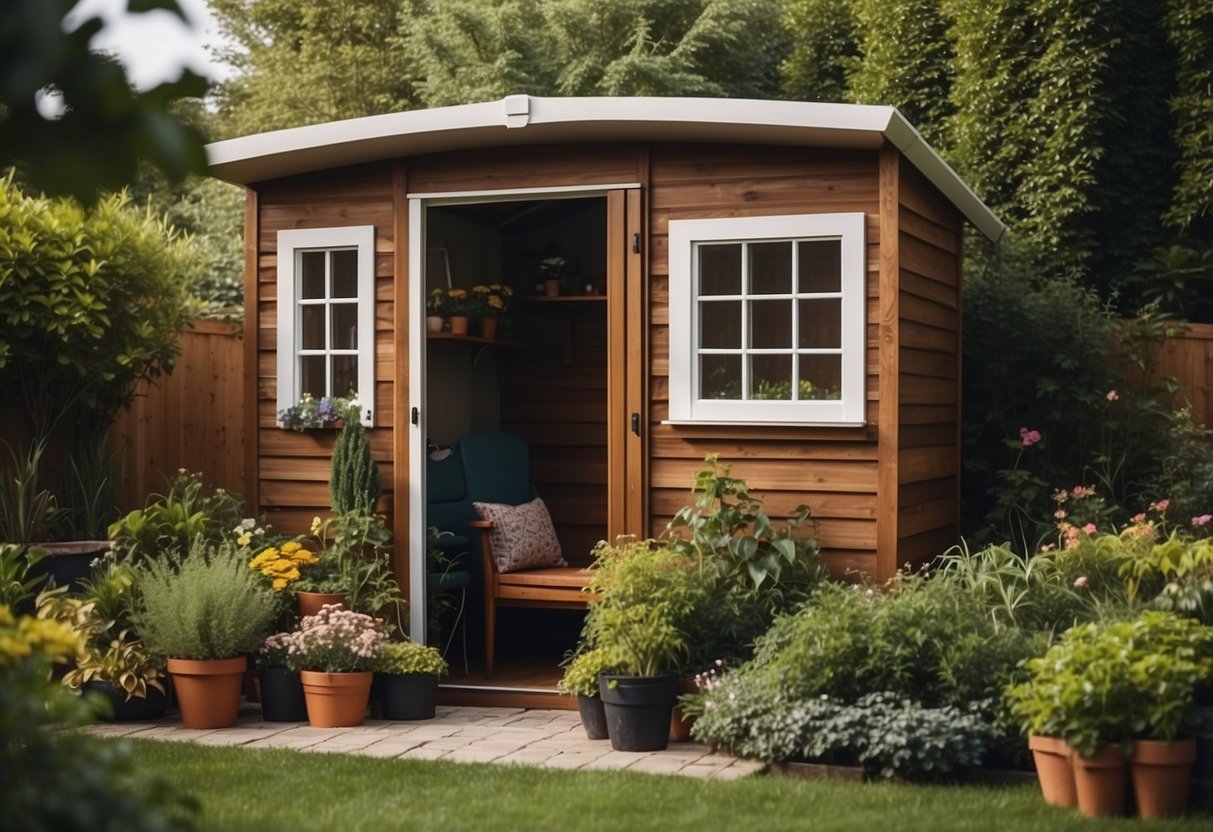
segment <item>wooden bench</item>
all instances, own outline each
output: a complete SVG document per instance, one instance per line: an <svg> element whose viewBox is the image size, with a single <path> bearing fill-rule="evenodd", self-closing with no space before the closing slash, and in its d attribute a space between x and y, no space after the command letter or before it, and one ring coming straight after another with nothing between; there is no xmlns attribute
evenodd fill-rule
<svg viewBox="0 0 1213 832"><path fill-rule="evenodd" d="M498 572L492 553L490 538L493 522L485 520L474 520L468 525L480 531L485 581L484 611L485 615L485 675L490 678L494 672L496 613L497 607L517 607L580 610L597 597L585 590L590 576L589 570L577 567L551 567L504 573Z"/></svg>

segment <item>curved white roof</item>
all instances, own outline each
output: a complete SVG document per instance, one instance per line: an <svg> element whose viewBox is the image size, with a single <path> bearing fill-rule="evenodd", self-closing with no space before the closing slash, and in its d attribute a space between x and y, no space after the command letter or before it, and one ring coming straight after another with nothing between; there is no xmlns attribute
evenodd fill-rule
<svg viewBox="0 0 1213 832"><path fill-rule="evenodd" d="M227 181L242 184L371 161L461 149L577 141L688 141L877 149L887 139L949 199L979 231L996 242L1007 229L895 108L883 106L735 99L625 97L561 98L514 95L498 101L379 115L262 133L207 145L212 175Z"/></svg>

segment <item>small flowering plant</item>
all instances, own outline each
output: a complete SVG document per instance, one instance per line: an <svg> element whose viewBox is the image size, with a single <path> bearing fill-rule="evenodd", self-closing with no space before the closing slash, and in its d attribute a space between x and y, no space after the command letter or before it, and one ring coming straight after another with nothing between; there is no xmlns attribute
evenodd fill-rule
<svg viewBox="0 0 1213 832"><path fill-rule="evenodd" d="M260 572L271 580L273 591L283 591L302 578L301 568L315 565L320 562L318 556L297 541L289 541L277 546L271 546L261 550L249 561L249 568Z"/></svg>
<svg viewBox="0 0 1213 832"><path fill-rule="evenodd" d="M469 316L475 314L478 306L478 301L472 297L468 290L458 287L443 289L439 288L432 290L427 305L428 311L432 314L446 317L453 316Z"/></svg>
<svg viewBox="0 0 1213 832"><path fill-rule="evenodd" d="M383 623L368 615L344 609L337 605L325 605L317 615L303 617L299 630L289 633L280 633L273 649L277 650L285 646L287 667L291 669L325 672L361 672L373 670L379 653L389 638Z"/></svg>
<svg viewBox="0 0 1213 832"><path fill-rule="evenodd" d="M331 426L346 418L356 418L360 407L356 391L352 391L345 397L323 397L318 400L309 393L304 393L299 402L278 412L277 419L282 428L300 431Z"/></svg>
<svg viewBox="0 0 1213 832"><path fill-rule="evenodd" d="M509 287L499 283L475 285L472 289L472 299L476 305L476 314L481 317L498 316L503 316L507 310L514 291Z"/></svg>

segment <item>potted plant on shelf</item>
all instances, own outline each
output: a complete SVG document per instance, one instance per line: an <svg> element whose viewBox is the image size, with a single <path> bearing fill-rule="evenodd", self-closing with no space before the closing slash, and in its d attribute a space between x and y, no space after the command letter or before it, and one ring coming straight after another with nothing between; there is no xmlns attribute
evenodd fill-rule
<svg viewBox="0 0 1213 832"><path fill-rule="evenodd" d="M442 306L445 316L449 319L451 335L468 335L470 316L475 312L476 303L467 290L459 287L454 287L446 290Z"/></svg>
<svg viewBox="0 0 1213 832"><path fill-rule="evenodd" d="M247 664L246 655L257 648L271 628L279 609L275 597L258 575L248 568L244 551L230 543L215 545L198 540L184 556L150 559L134 568L134 587L137 593L136 626L148 650L165 657L186 728L228 728L237 721L242 680Z"/></svg>
<svg viewBox="0 0 1213 832"><path fill-rule="evenodd" d="M387 637L382 623L365 614L326 605L317 615L304 617L297 632L280 634L280 639L286 646L288 667L299 672L304 691L309 725L322 728L355 726L363 723L368 704L375 660Z"/></svg>
<svg viewBox="0 0 1213 832"><path fill-rule="evenodd" d="M380 706L382 718L392 720L422 720L435 718L438 679L449 671L447 663L436 648L409 641L398 641L385 644L374 660L374 678L375 694Z"/></svg>
<svg viewBox="0 0 1213 832"><path fill-rule="evenodd" d="M685 650L685 635L679 627L695 604L698 593L694 564L668 543L622 537L613 545L601 543L595 548L595 561L589 588L598 597L589 604L583 638L587 646L605 651L604 664L616 671L599 675L599 692L604 705L609 737L615 750L639 751L660 750L668 745L672 710L677 696L679 659Z"/></svg>
<svg viewBox="0 0 1213 832"><path fill-rule="evenodd" d="M508 310L510 300L513 294L512 289L508 286L498 283L475 285L472 290L472 296L478 305L477 316L480 326L480 334L487 339L495 339L499 330L499 325Z"/></svg>
<svg viewBox="0 0 1213 832"><path fill-rule="evenodd" d="M445 314L444 306L445 300L445 292L441 287L431 290L426 302L427 313L426 318L427 333L437 333L442 331L446 322L444 318Z"/></svg>
<svg viewBox="0 0 1213 832"><path fill-rule="evenodd" d="M558 686L562 692L576 696L579 714L588 738L592 740L608 739L608 732L605 711L599 688L599 675L614 670L609 653L605 649L598 648L581 651L570 661Z"/></svg>
<svg viewBox="0 0 1213 832"><path fill-rule="evenodd" d="M1035 753L1045 798L1053 803L1066 787L1051 793L1045 783L1047 771L1060 765L1040 767L1045 736L1063 742L1070 750L1077 804L1084 815L1123 814L1128 790L1127 766L1130 753L1139 760L1133 769L1133 784L1142 816L1156 817L1183 810L1191 773L1192 743L1177 739L1194 712L1197 687L1213 679L1213 635L1197 623L1152 610L1135 619L1104 624L1082 624L1068 630L1046 654L1025 664L1032 678L1006 692L1014 714L1021 719ZM1159 780L1175 785L1180 795L1169 798L1152 793ZM1163 752L1173 752L1176 759L1163 777L1156 776Z"/></svg>
<svg viewBox="0 0 1213 832"><path fill-rule="evenodd" d="M568 270L568 263L567 258L560 254L552 254L540 260L538 268L540 279L544 286L544 294L549 297L556 297L560 295L562 284Z"/></svg>

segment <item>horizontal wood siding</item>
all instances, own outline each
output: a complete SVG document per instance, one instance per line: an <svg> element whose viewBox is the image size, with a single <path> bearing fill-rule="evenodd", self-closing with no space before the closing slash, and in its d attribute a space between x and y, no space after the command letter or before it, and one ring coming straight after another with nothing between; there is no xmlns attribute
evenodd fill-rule
<svg viewBox="0 0 1213 832"><path fill-rule="evenodd" d="M878 507L876 497L876 314L879 236L876 152L770 147L654 144L650 154L649 231L649 290L650 356L649 469L651 533L660 533L674 513L693 499L689 488L707 453L716 453L763 498L772 517L787 516L803 502L820 522L820 540L830 569L839 576L852 569L874 570ZM728 427L687 427L660 424L668 415L669 318L668 231L670 220L863 211L867 216L868 281L867 427L843 429L746 426Z"/></svg>
<svg viewBox="0 0 1213 832"><path fill-rule="evenodd" d="M960 408L960 360L962 217L913 167L902 161L899 173L898 216L900 347L899 367L898 484L897 546L899 565L927 560L957 542Z"/></svg>
<svg viewBox="0 0 1213 832"><path fill-rule="evenodd" d="M257 435L258 461L257 483L260 507L277 531L290 534L307 533L312 517L330 513L328 480L335 430L296 432L277 428L277 232L284 229L373 225L375 229L375 417L371 437L372 450L379 464L385 495L379 506L390 511L393 478L392 435L394 421L393 380L396 369L393 316L395 233L392 186L393 172L389 163L346 168L255 185L258 217L256 240L256 297L246 300L246 314L256 315L257 399L252 414Z"/></svg>

